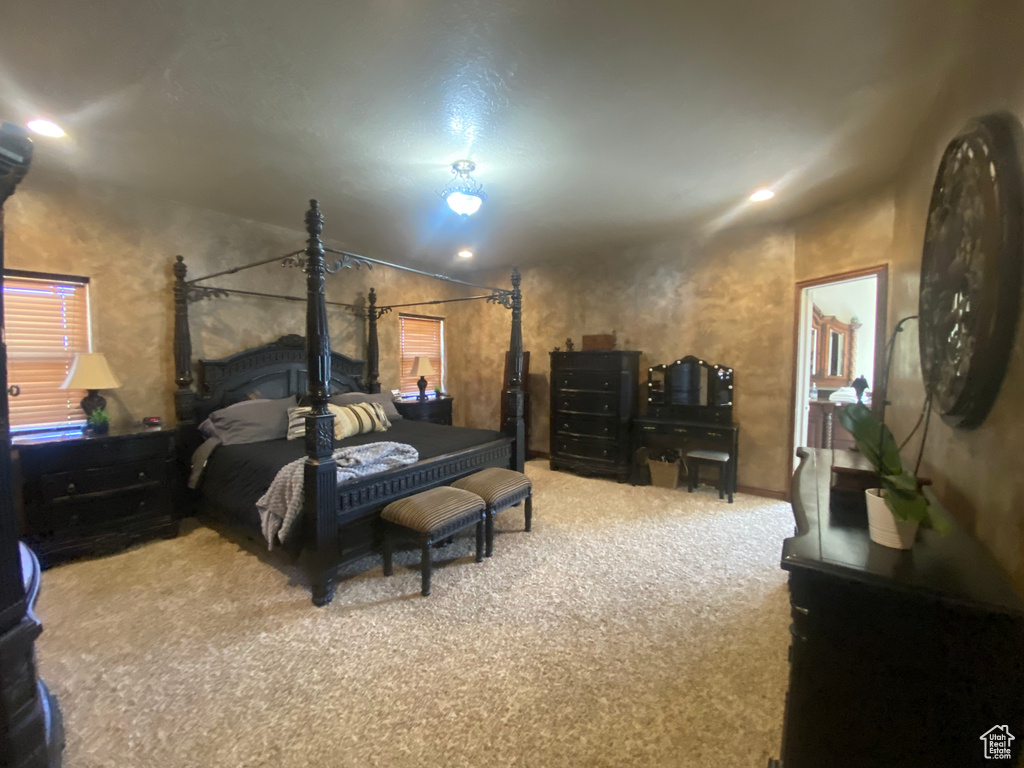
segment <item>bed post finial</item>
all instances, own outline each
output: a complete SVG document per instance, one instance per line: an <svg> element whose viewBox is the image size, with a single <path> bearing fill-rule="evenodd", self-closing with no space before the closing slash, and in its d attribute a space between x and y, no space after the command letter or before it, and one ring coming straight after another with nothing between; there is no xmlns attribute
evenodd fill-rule
<svg viewBox="0 0 1024 768"><path fill-rule="evenodd" d="M506 389L503 393L508 418L503 427L504 433L516 439L511 468L520 472L524 471L526 450L525 423L525 395L522 381L523 359L521 277L517 266L512 273L511 307L512 317L509 354L509 378Z"/></svg>
<svg viewBox="0 0 1024 768"><path fill-rule="evenodd" d="M185 280L187 273L187 268L182 255L177 255L172 269L175 280L173 285L175 314L173 345L174 350L176 391L174 397L177 422L190 422L195 420L195 395L191 387L193 380L191 365L192 349L191 344L188 313L188 285Z"/></svg>
<svg viewBox="0 0 1024 768"><path fill-rule="evenodd" d="M306 350L308 398L311 411L305 418L305 458L303 496L305 514L311 517L314 532L309 561L314 605L325 605L333 596L334 569L337 562L338 537L336 511L336 464L333 458L334 417L327 409L331 371L330 343L324 292L325 272L324 248L320 238L324 220L315 198L305 216L308 237L306 250L307 299Z"/></svg>
<svg viewBox="0 0 1024 768"><path fill-rule="evenodd" d="M370 287L368 298L368 310L367 314L368 322L367 351L368 370L367 381L367 389L370 394L380 393L379 372L379 349L377 321L380 315L376 307L377 297L374 287Z"/></svg>

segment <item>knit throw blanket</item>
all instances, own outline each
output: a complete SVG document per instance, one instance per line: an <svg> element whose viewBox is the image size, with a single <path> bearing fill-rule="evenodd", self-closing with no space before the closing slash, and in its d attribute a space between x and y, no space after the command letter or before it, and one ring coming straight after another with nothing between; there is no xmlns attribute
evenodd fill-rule
<svg viewBox="0 0 1024 768"><path fill-rule="evenodd" d="M274 548L275 542L284 543L292 533L302 508L305 458L290 462L278 472L267 491L257 502L262 524L262 530L270 549ZM392 442L378 442L338 449L332 454L337 466L337 480L339 484L417 462L419 458L418 451L410 445Z"/></svg>

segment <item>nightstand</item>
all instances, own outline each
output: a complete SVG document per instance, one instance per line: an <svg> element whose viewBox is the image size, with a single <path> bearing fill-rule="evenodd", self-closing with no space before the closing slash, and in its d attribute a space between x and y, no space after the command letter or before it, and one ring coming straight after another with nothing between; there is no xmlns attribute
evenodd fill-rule
<svg viewBox="0 0 1024 768"><path fill-rule="evenodd" d="M429 397L425 400L411 399L394 401L397 411L405 418L417 421L426 421L449 426L452 426L452 406L453 398L445 394L440 397Z"/></svg>
<svg viewBox="0 0 1024 768"><path fill-rule="evenodd" d="M105 554L122 549L135 542L159 536L171 539L178 533L172 502L170 475L172 471L173 431L133 427L99 436L76 434L39 440L16 435L12 445L15 462L15 488L21 487L20 512L21 535L38 555L44 567L72 557Z"/></svg>

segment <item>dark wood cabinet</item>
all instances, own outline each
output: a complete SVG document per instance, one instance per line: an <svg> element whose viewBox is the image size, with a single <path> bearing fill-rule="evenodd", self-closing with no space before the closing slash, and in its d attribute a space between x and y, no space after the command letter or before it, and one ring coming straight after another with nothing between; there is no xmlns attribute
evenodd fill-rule
<svg viewBox="0 0 1024 768"><path fill-rule="evenodd" d="M449 426L453 424L452 410L453 398L446 395L439 397L429 397L424 400L395 400L394 403L399 413L405 418L416 421L425 421Z"/></svg>
<svg viewBox="0 0 1024 768"><path fill-rule="evenodd" d="M135 542L159 536L172 537L177 533L171 490L173 432L161 430L142 431L127 430L100 436L77 435L36 442L23 438L14 442L16 454L16 476L21 488L21 534L37 554L45 567L61 560L79 556L103 554L119 550Z"/></svg>
<svg viewBox="0 0 1024 768"><path fill-rule="evenodd" d="M966 768L993 764L985 758L982 737L994 729L1010 726L1012 756L1001 764L1019 765L1024 735L1024 605L985 547L957 524L945 538L929 530L921 531L911 551L888 549L870 541L864 512L829 505L833 462L845 452L800 449L801 464L794 479L793 506L798 532L784 542L781 565L789 574L791 613L790 670L779 765L785 768L865 768L869 766L899 766L903 768ZM933 499L938 514L951 517Z"/></svg>
<svg viewBox="0 0 1024 768"><path fill-rule="evenodd" d="M608 475L624 483L629 479L633 462L630 447L630 425L638 410L639 351L551 352L551 426L550 465L552 469L563 469L583 474Z"/></svg>

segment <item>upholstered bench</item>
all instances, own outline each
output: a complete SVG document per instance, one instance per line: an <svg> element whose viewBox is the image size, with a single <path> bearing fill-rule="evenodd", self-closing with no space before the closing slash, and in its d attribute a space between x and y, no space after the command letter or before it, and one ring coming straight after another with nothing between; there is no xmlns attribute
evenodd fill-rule
<svg viewBox="0 0 1024 768"><path fill-rule="evenodd" d="M691 450L686 455L688 482L688 492L692 493L699 480L699 468L702 463L707 463L718 466L718 482L717 486L720 500L724 493L728 492L728 502L733 504L733 496L731 482L728 471L730 459L730 454L722 451L708 450Z"/></svg>
<svg viewBox="0 0 1024 768"><path fill-rule="evenodd" d="M414 539L421 548L422 596L429 596L431 587L432 561L431 549L434 544L472 525L476 524L476 562L483 561L484 541L484 516L485 502L477 495L465 490L449 487L436 487L393 502L385 507L381 514L383 525L383 565L385 577L393 574L393 538L398 535Z"/></svg>
<svg viewBox="0 0 1024 768"><path fill-rule="evenodd" d="M524 501L525 521L525 530L529 532L532 526L532 484L529 478L522 473L502 468L489 468L451 483L452 487L468 491L482 498L486 505L485 513L486 533L486 556L491 557L493 549L493 518L496 513Z"/></svg>

